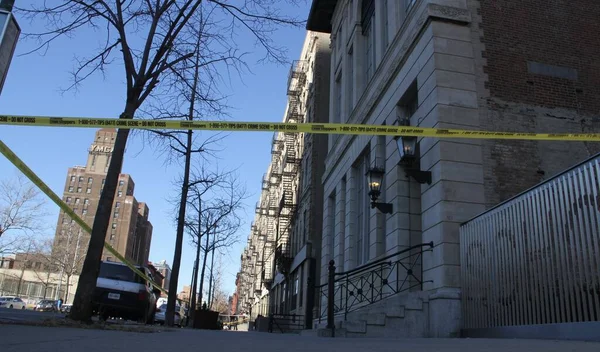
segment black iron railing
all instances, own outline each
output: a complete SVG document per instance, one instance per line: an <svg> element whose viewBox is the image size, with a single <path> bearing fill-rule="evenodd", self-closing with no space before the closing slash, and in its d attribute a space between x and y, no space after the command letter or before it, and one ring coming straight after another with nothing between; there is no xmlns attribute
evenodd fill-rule
<svg viewBox="0 0 600 352"><path fill-rule="evenodd" d="M277 332L284 333L297 332L303 330L305 327L305 320L303 315L283 314L269 314L269 333Z"/></svg>
<svg viewBox="0 0 600 352"><path fill-rule="evenodd" d="M333 315L344 313L345 318L347 313L382 300L393 295L418 287L422 288L424 282L422 278L422 253L432 251L433 241L413 246L345 272L335 272L335 264L333 260L329 262L329 276L328 283L316 287L321 304L318 304L319 314L319 322L327 316L328 328L333 328Z"/></svg>

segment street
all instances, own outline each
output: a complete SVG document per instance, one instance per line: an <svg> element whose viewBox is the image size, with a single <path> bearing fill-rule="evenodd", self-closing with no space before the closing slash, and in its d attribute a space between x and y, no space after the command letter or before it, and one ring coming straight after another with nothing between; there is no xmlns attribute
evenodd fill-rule
<svg viewBox="0 0 600 352"><path fill-rule="evenodd" d="M470 351L501 352L512 351L545 352L586 351L595 352L600 351L600 343L539 340L444 339L368 339L324 338L251 332L231 331L215 331L180 329L170 329L155 333L139 333L85 329L36 327L19 325L0 325L0 350L4 352L23 351L33 352L48 351L74 352L83 350L87 352L128 351L146 350L151 351L199 350L212 351L238 351L251 349L255 351L316 351L338 352L358 351L362 352L433 351L465 352Z"/></svg>
<svg viewBox="0 0 600 352"><path fill-rule="evenodd" d="M42 321L49 318L61 318L65 316L65 314L58 312L41 312L30 310L24 310L4 308L0 308L0 323L6 323L24 321Z"/></svg>

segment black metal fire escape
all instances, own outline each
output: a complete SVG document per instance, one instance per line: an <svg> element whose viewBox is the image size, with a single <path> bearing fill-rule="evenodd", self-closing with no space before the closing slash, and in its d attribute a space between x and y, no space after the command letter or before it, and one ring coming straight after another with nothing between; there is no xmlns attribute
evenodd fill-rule
<svg viewBox="0 0 600 352"><path fill-rule="evenodd" d="M284 146L284 154L282 168L282 193L279 205L278 216L279 214L279 236L275 253L275 258L277 266L277 270L284 275L288 275L293 258L290 248L290 242L296 209L297 187L295 181L298 175L299 169L299 165L301 160L298 154L298 145L299 135L296 133L283 132ZM292 65L288 78L288 107L286 116L284 122L289 123L298 123L303 122L304 118L301 106L301 96L306 80L306 61L295 61Z"/></svg>

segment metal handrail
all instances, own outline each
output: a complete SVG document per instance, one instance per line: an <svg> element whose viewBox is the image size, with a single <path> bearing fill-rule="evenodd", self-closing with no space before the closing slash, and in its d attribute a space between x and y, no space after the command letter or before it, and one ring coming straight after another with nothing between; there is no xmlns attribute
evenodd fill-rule
<svg viewBox="0 0 600 352"><path fill-rule="evenodd" d="M426 243L418 244L394 253L387 256L371 262L362 265L356 268L349 270L345 272L336 272L334 276L340 276L358 273L371 269L379 265L389 259L411 251L415 249L419 249L429 245L431 250L434 246L433 240L432 242ZM329 283L325 283L323 284L315 287L320 288L325 286ZM334 281L337 282L343 279L341 276L340 278ZM391 260L387 263L391 266Z"/></svg>
<svg viewBox="0 0 600 352"><path fill-rule="evenodd" d="M333 330L331 335L335 335L334 315L343 312L345 316L350 312L380 301L391 296L411 289L430 281L424 281L422 275L422 259L423 253L432 251L434 247L434 242L415 245L353 269L345 272L335 273L335 263L332 259L329 263L328 278L328 283L316 287L319 299L327 298L326 314L323 310L323 304L318 305L319 312L318 316L319 322L326 315L328 328ZM399 275L401 267L406 270L402 277ZM414 271L415 267L420 270L420 274ZM396 260L389 260L395 256ZM416 284L412 283L412 279L416 281Z"/></svg>

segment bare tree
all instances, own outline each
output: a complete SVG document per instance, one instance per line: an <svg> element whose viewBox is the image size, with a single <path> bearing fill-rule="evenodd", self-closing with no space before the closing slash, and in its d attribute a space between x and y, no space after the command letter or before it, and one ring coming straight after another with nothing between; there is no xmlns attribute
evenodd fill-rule
<svg viewBox="0 0 600 352"><path fill-rule="evenodd" d="M25 38L37 39L39 45L29 52L44 50L58 38L73 35L83 27L92 27L104 41L97 51L77 60L75 69L72 75L73 82L67 89L75 89L86 79L96 73L102 73L118 58L125 71L126 84L125 105L119 119L133 119L141 105L154 93L162 78L178 64L194 58L194 48L188 40L181 40L185 32L190 33L190 19L204 6L216 7L224 19L230 19L229 29L232 37L241 29L249 31L263 48L266 54L265 58L285 62L285 51L273 45L270 35L277 28L283 25L301 26L303 21L280 15L277 6L283 1L273 0L248 0L239 6L216 0L114 0L65 0L55 4L45 1L34 4L29 9L17 8L24 15L36 21L40 16L46 23L48 29L40 33L24 33ZM109 225L111 209L123 160L129 129L118 129L112 157L92 228L92 233L70 316L74 320L90 321L92 313L91 302L99 268L105 234ZM174 269L173 275L176 279L179 273ZM140 47L136 49L136 43L140 43Z"/></svg>
<svg viewBox="0 0 600 352"><path fill-rule="evenodd" d="M15 178L7 179L0 182L0 252L11 251L16 251L24 249L23 244L28 242L24 237L32 236L43 229L43 221L40 219L47 215L45 208L45 201L40 195L39 190L19 173ZM9 239L7 234L12 234L14 233Z"/></svg>
<svg viewBox="0 0 600 352"><path fill-rule="evenodd" d="M51 239L42 239L44 238L32 241L31 249L27 254L27 262L22 269L27 269L31 270L43 287L43 291L41 294L42 298L46 298L50 286L55 284L56 282L51 274L56 272L56 268L53 264L52 241Z"/></svg>
<svg viewBox="0 0 600 352"><path fill-rule="evenodd" d="M193 19L197 24L193 31L191 39L195 40L193 63L191 73L186 61L172 69L171 82L170 97L159 106L151 105L151 114L160 119L184 118L189 122L211 113L217 115L221 113L222 106L218 100L209 98L210 93L215 89L213 84L207 84L207 80L200 80L201 73L207 72L210 78L211 66L217 62L229 60L228 56L213 59L201 54L206 51L207 42L205 32L209 24L201 10ZM183 159L183 174L181 182L178 186L179 194L176 227L176 239L173 263L165 321L168 326L173 325L176 294L185 226L185 221L188 195L190 187L203 184L208 185L216 180L203 177L190 182L190 173L193 155L204 153L212 154L209 150L209 146L218 142L219 138L210 137L206 139L199 138L192 130L178 131L150 130L150 144L162 149L167 155L166 161L171 162ZM195 297L193 293L191 306L195 304ZM182 107L188 111L181 111Z"/></svg>
<svg viewBox="0 0 600 352"><path fill-rule="evenodd" d="M82 252L81 248L85 245L86 237L83 231L80 227L70 222L62 225L62 236L47 240L45 246L50 248L45 258L47 263L59 276L58 280L57 295L56 300L61 293L64 283L64 302L68 300L70 292L71 280L72 276L79 273L85 257Z"/></svg>
<svg viewBox="0 0 600 352"><path fill-rule="evenodd" d="M224 274L222 258L221 254L217 253L216 264L214 267L214 271L211 267L211 271L213 271L213 275L211 275L212 289L213 290L209 289L209 294L208 305L211 310L221 313L225 314L229 314L229 297L223 288L224 278Z"/></svg>
<svg viewBox="0 0 600 352"><path fill-rule="evenodd" d="M200 251L203 255L203 261L200 276L200 282L198 291L200 304L203 296L205 275L209 253L215 250L225 251L238 241L237 232L241 225L241 220L239 213L247 196L246 189L239 182L236 174L232 172L218 173L219 179L209 190L208 196L197 187L192 190L193 196L188 200L188 205L191 209L186 220L186 228L192 243L197 248L196 259L196 265L199 265ZM197 267L194 273L199 273ZM198 199L202 199L201 205ZM195 297L195 289L193 292Z"/></svg>

